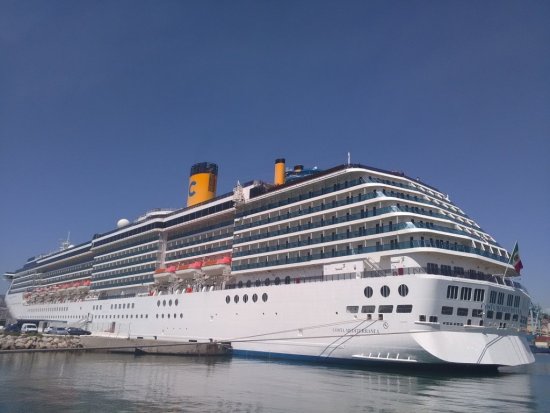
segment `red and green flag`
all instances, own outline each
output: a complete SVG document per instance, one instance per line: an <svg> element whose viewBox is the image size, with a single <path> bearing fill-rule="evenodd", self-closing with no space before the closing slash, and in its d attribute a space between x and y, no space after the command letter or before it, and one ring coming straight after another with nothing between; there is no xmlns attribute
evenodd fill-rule
<svg viewBox="0 0 550 413"><path fill-rule="evenodd" d="M519 273L523 267L521 259L519 253L518 243L516 242L512 253L510 259L510 264L512 264L513 265L516 272Z"/></svg>

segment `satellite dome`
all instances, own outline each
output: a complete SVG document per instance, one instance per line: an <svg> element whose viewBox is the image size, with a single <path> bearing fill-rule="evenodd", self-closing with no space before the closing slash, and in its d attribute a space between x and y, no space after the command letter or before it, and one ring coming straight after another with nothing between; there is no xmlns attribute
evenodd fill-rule
<svg viewBox="0 0 550 413"><path fill-rule="evenodd" d="M119 228L119 229L129 225L130 223L128 219L123 219L125 218L121 219L117 222L117 228Z"/></svg>

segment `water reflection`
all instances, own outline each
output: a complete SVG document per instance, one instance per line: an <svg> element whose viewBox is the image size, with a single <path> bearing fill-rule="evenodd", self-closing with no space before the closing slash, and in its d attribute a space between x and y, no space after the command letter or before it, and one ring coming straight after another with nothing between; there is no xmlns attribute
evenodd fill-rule
<svg viewBox="0 0 550 413"><path fill-rule="evenodd" d="M198 412L210 411L277 412L299 411L332 412L336 411L363 412L393 412L397 411L450 412L479 411L506 412L542 412L550 401L546 393L550 385L550 356L539 356L535 364L518 370L510 369L496 375L452 377L443 374L375 371L360 369L232 358L191 358L155 356L135 357L126 355L96 354L42 353L0 355L0 412L115 411L119 412L152 411L175 411Z"/></svg>

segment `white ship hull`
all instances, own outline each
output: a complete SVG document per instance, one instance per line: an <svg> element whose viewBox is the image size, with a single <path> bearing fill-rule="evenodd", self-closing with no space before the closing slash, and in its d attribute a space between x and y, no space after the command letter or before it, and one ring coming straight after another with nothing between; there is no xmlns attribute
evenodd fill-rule
<svg viewBox="0 0 550 413"><path fill-rule="evenodd" d="M341 360L410 364L465 364L473 366L511 366L532 363L534 359L525 341L515 332L495 326L468 326L456 319L456 323L418 322L419 314L435 314L440 311L449 279L456 285L482 286L481 282L428 275L422 276L408 276L365 278L281 285L113 299L34 305L23 305L22 294L13 294L6 297L10 311L17 319L54 320L84 326L97 334L135 338L139 337L183 341L230 341L235 353L320 359L328 361ZM407 314L374 314L369 321L366 314L346 312L348 306L360 307L365 304L382 305L411 304L414 310ZM376 291L386 284L392 292L388 297L367 299L362 291L369 285ZM398 286L406 283L411 292L407 298L397 295ZM252 298L255 293L258 297L255 303Z"/></svg>

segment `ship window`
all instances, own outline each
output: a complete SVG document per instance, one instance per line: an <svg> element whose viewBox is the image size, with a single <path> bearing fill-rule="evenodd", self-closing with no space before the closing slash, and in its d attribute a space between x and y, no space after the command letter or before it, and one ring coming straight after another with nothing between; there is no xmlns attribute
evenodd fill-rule
<svg viewBox="0 0 550 413"><path fill-rule="evenodd" d="M475 289L474 292L474 301L480 301L480 302L484 301L484 290L482 289Z"/></svg>
<svg viewBox="0 0 550 413"><path fill-rule="evenodd" d="M499 292L498 295L497 304L499 305L503 305L504 301L504 294L503 292Z"/></svg>
<svg viewBox="0 0 550 413"><path fill-rule="evenodd" d="M274 283L276 284L274 285L279 285L281 280L280 279L279 277L276 277Z"/></svg>
<svg viewBox="0 0 550 413"><path fill-rule="evenodd" d="M454 308L449 306L443 306L441 310L441 313L444 315L453 315L453 312Z"/></svg>
<svg viewBox="0 0 550 413"><path fill-rule="evenodd" d="M382 285L380 292L383 297L388 297L390 294L390 288L388 286L384 285L383 287Z"/></svg>
<svg viewBox="0 0 550 413"><path fill-rule="evenodd" d="M514 314L512 317L512 321L518 321L518 314Z"/></svg>
<svg viewBox="0 0 550 413"><path fill-rule="evenodd" d="M378 314L378 320L383 320L383 314Z"/></svg>
<svg viewBox="0 0 550 413"><path fill-rule="evenodd" d="M472 289L468 287L462 287L461 290L461 300L465 300L467 301L471 300L471 295Z"/></svg>
<svg viewBox="0 0 550 413"><path fill-rule="evenodd" d="M230 296L228 294L226 297L226 303L228 303L229 304L231 300Z"/></svg>
<svg viewBox="0 0 550 413"><path fill-rule="evenodd" d="M501 312L497 312L496 315L496 317L495 317L497 320L501 320L502 318L503 313Z"/></svg>
<svg viewBox="0 0 550 413"><path fill-rule="evenodd" d="M494 314L493 310L489 310L489 312L488 310L486 316L488 319L492 319L494 315Z"/></svg>
<svg viewBox="0 0 550 413"><path fill-rule="evenodd" d="M393 311L393 305L380 305L378 311L380 313L392 313Z"/></svg>
<svg viewBox="0 0 550 413"><path fill-rule="evenodd" d="M447 298L450 299L457 299L458 295L458 286L449 285L447 289Z"/></svg>
<svg viewBox="0 0 550 413"><path fill-rule="evenodd" d="M419 321L421 322L425 322L426 320L426 315L419 315Z"/></svg>
<svg viewBox="0 0 550 413"><path fill-rule="evenodd" d="M258 278L255 282L256 287L259 287L261 284L261 282Z"/></svg>
<svg viewBox="0 0 550 413"><path fill-rule="evenodd" d="M179 301L177 298L174 303L176 307L179 303Z"/></svg>
<svg viewBox="0 0 550 413"><path fill-rule="evenodd" d="M290 276L286 276L285 279L285 284L288 284L286 285L290 284L291 280Z"/></svg>
<svg viewBox="0 0 550 413"><path fill-rule="evenodd" d="M438 317L436 316L430 316L429 318L429 322L436 323L438 322Z"/></svg>
<svg viewBox="0 0 550 413"><path fill-rule="evenodd" d="M270 284L270 279L268 278L266 278L264 282L265 284L265 286L269 286Z"/></svg>
<svg viewBox="0 0 550 413"><path fill-rule="evenodd" d="M483 311L484 310L478 309L473 309L472 312L472 317L482 317Z"/></svg>
<svg viewBox="0 0 550 413"><path fill-rule="evenodd" d="M347 306L346 308L346 312L349 313L358 313L359 307L357 306Z"/></svg>
<svg viewBox="0 0 550 413"><path fill-rule="evenodd" d="M163 306L166 306L166 300L163 300L163 304L162 302Z"/></svg>
<svg viewBox="0 0 550 413"><path fill-rule="evenodd" d="M244 282L240 281L238 283L238 288L242 288L243 287L243 283Z"/></svg>
<svg viewBox="0 0 550 413"><path fill-rule="evenodd" d="M514 301L514 307L517 308L519 307L520 301L520 296L515 296Z"/></svg>
<svg viewBox="0 0 550 413"><path fill-rule="evenodd" d="M170 318L170 313L168 313L167 316L167 318Z"/></svg>
<svg viewBox="0 0 550 413"><path fill-rule="evenodd" d="M253 302L257 302L258 299L258 295L257 294L253 294L252 298Z"/></svg>
<svg viewBox="0 0 550 413"><path fill-rule="evenodd" d="M468 316L468 314L469 310L466 308L458 308L457 311L457 316Z"/></svg>
<svg viewBox="0 0 550 413"><path fill-rule="evenodd" d="M169 306L172 306L172 301L170 298L169 302Z"/></svg>
<svg viewBox="0 0 550 413"><path fill-rule="evenodd" d="M489 302L491 303L495 303L496 301L497 294L496 291L491 291L490 293L490 297Z"/></svg>
<svg viewBox="0 0 550 413"><path fill-rule="evenodd" d="M374 313L375 311L375 306L373 305L366 305L361 307L361 313Z"/></svg>
<svg viewBox="0 0 550 413"><path fill-rule="evenodd" d="M407 296L409 291L408 286L404 284L401 284L398 288L398 290L399 294L403 297Z"/></svg>
<svg viewBox="0 0 550 413"><path fill-rule="evenodd" d="M157 302L157 306L160 306L161 303L159 299Z"/></svg>
<svg viewBox="0 0 550 413"><path fill-rule="evenodd" d="M243 296L243 301L245 304L248 300L248 296L249 295L245 294Z"/></svg>
<svg viewBox="0 0 550 413"><path fill-rule="evenodd" d="M236 295L234 297L234 302L237 303L239 302L239 297L240 296Z"/></svg>
<svg viewBox="0 0 550 413"><path fill-rule="evenodd" d="M268 298L268 297L267 293L263 293L262 298L263 301L266 302Z"/></svg>
<svg viewBox="0 0 550 413"><path fill-rule="evenodd" d="M400 306L399 304L395 310L396 313L412 313L412 304L401 304Z"/></svg>
<svg viewBox="0 0 550 413"><path fill-rule="evenodd" d="M162 313L161 318L164 318L164 314L163 315Z"/></svg>
<svg viewBox="0 0 550 413"><path fill-rule="evenodd" d="M183 313L180 313L180 319L183 318Z"/></svg>
<svg viewBox="0 0 550 413"><path fill-rule="evenodd" d="M373 294L373 290L370 286L366 286L364 290L364 294L367 298L371 298Z"/></svg>
<svg viewBox="0 0 550 413"><path fill-rule="evenodd" d="M252 284L251 280L247 280L246 285L246 287L250 288Z"/></svg>
<svg viewBox="0 0 550 413"><path fill-rule="evenodd" d="M511 314L509 313L505 313L504 316L504 320L508 320L506 321L510 320L511 316Z"/></svg>
<svg viewBox="0 0 550 413"><path fill-rule="evenodd" d="M514 296L510 294L508 294L507 297L507 306L511 307L513 304L513 300Z"/></svg>

